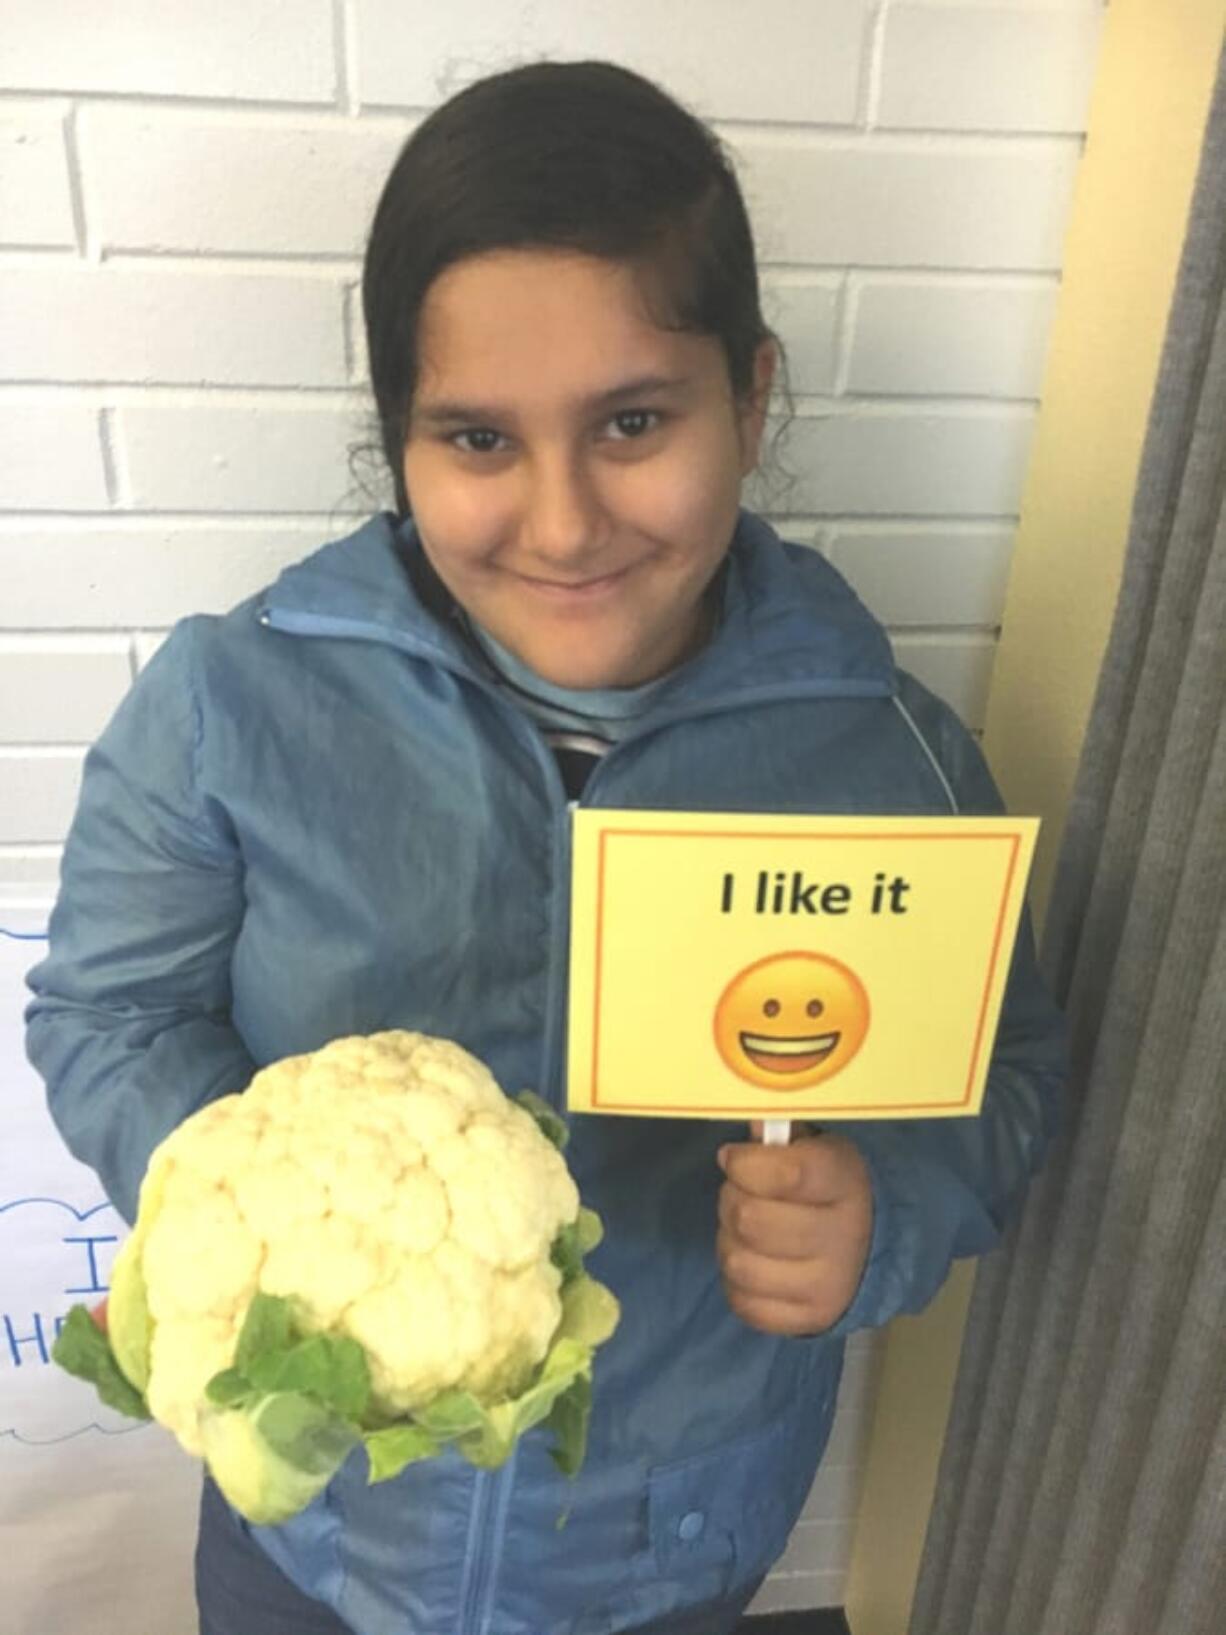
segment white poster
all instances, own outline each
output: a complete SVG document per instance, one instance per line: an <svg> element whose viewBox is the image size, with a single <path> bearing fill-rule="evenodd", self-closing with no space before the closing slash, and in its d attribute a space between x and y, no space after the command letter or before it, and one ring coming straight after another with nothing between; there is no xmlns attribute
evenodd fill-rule
<svg viewBox="0 0 1226 1635"><path fill-rule="evenodd" d="M124 1418L99 1403L92 1388L66 1375L48 1358L58 1327L74 1303L96 1304L107 1291L110 1266L126 1227L106 1200L96 1176L69 1156L46 1110L43 1086L23 1055L24 974L46 950L44 908L0 909L0 1538L3 1542L0 1635L195 1635L197 1627L191 1574L201 1469L161 1427Z"/></svg>

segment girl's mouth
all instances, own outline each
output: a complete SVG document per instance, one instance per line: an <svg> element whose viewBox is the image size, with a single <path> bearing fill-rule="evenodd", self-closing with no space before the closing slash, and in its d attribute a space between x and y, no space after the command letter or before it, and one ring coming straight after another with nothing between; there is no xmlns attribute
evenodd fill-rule
<svg viewBox="0 0 1226 1635"><path fill-rule="evenodd" d="M532 590L540 594L565 600L582 600L599 597L618 586L624 579L630 570L625 567L613 572L576 580L554 579L522 573L518 575L521 581Z"/></svg>

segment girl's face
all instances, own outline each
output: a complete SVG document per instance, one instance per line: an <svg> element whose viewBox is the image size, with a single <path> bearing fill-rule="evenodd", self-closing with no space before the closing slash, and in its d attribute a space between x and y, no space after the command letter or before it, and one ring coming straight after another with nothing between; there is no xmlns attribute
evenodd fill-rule
<svg viewBox="0 0 1226 1635"><path fill-rule="evenodd" d="M686 658L706 636L703 594L729 545L736 521L742 478L756 465L773 363L773 346L759 352L753 407L733 403L722 345L713 337L667 332L648 320L633 271L622 264L557 250L518 249L480 254L448 267L428 289L419 320L420 375L403 456L406 487L423 547L440 578L471 617L542 678L575 689L631 686L659 676Z"/></svg>

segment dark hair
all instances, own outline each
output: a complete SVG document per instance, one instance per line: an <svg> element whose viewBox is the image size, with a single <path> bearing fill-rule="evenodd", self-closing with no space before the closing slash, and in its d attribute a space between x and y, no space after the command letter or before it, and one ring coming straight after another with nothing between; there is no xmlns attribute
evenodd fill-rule
<svg viewBox="0 0 1226 1635"><path fill-rule="evenodd" d="M610 62L533 63L484 78L461 91L428 116L404 144L379 199L366 251L362 288L368 355L382 450L393 477L398 512L410 514L401 461L418 371L417 330L421 305L432 282L450 264L483 252L512 247L560 247L633 264L641 271L645 296L661 326L710 335L722 342L734 397L743 402L752 390L755 351L766 338L779 342L762 317L751 227L732 165L715 133L650 81Z"/></svg>

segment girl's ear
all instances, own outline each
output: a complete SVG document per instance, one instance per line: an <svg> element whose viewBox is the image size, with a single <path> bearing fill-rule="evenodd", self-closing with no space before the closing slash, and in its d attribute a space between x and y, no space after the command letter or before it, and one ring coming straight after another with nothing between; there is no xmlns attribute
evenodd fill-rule
<svg viewBox="0 0 1226 1635"><path fill-rule="evenodd" d="M742 475L747 476L757 466L770 397L776 371L778 356L775 341L768 339L760 343L755 354L753 386L740 411L740 432L742 448Z"/></svg>

